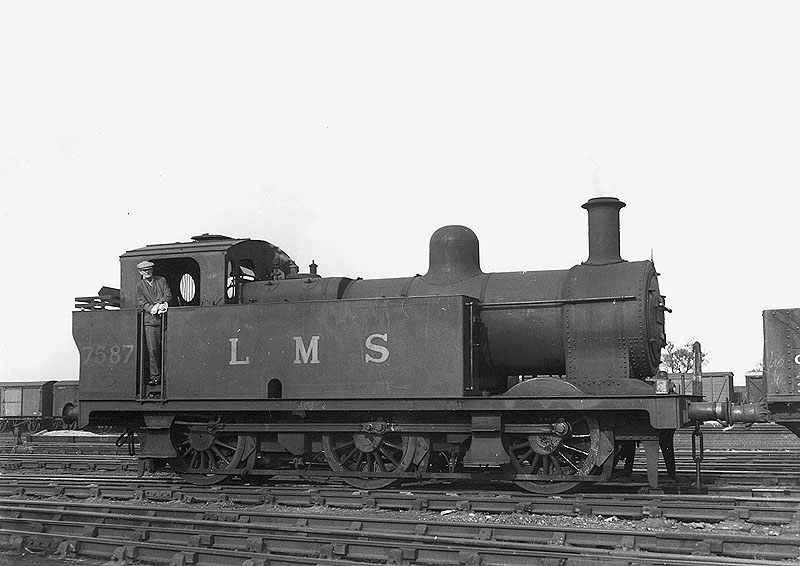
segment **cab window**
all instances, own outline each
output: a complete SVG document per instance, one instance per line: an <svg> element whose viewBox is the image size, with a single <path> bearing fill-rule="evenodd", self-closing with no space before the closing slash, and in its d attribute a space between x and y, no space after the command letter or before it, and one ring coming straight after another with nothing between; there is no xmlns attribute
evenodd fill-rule
<svg viewBox="0 0 800 566"><path fill-rule="evenodd" d="M200 267L197 261L192 258L186 257L183 258L156 259L154 273L165 278L173 296L170 306L198 306L200 302Z"/></svg>
<svg viewBox="0 0 800 566"><path fill-rule="evenodd" d="M228 261L227 267L226 284L226 303L234 303L238 301L238 291L239 285L243 282L256 280L255 266L253 261L248 259L242 259L237 262L233 261Z"/></svg>

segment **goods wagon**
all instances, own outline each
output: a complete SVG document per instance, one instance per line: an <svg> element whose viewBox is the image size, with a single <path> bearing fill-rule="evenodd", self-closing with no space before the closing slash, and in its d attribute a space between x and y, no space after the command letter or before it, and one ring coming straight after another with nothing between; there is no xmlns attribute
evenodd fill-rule
<svg viewBox="0 0 800 566"><path fill-rule="evenodd" d="M44 429L53 429L77 425L77 398L78 380L54 381L46 381L8 382L0 383L0 430L7 431L18 429L34 433Z"/></svg>
<svg viewBox="0 0 800 566"><path fill-rule="evenodd" d="M748 403L766 403L766 396L763 371L754 371L756 370L745 373L745 384L744 401Z"/></svg>
<svg viewBox="0 0 800 566"><path fill-rule="evenodd" d="M764 395L772 420L785 426L800 437L800 309L773 309L763 311L764 345L764 357L763 380Z"/></svg>

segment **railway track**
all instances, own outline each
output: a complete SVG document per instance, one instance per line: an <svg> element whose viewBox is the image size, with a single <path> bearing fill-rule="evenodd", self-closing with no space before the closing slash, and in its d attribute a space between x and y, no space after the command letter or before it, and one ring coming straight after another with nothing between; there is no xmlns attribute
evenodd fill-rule
<svg viewBox="0 0 800 566"><path fill-rule="evenodd" d="M119 502L151 502L156 503L179 502L189 504L222 504L252 506L277 506L303 509L324 507L332 509L443 513L460 512L507 515L523 513L557 517L615 517L627 520L660 519L685 522L727 523L729 527L745 531L764 525L793 533L800 530L800 497L780 497L774 493L757 492L749 496L670 494L650 495L628 494L579 494L557 497L498 491L493 492L445 491L421 485L412 491L394 490L354 491L350 486L312 486L308 485L264 486L233 485L213 488L201 487L172 480L166 481L94 478L90 481L64 478L40 479L22 477L15 479L6 478L0 485L0 497L11 499L54 499L79 500L100 499Z"/></svg>
<svg viewBox="0 0 800 566"><path fill-rule="evenodd" d="M137 473L139 468L137 457L110 455L54 454L0 454L0 472L14 471L45 472L63 471L72 473L79 472L95 472L100 471Z"/></svg>
<svg viewBox="0 0 800 566"><path fill-rule="evenodd" d="M726 490L744 494L750 489L765 489L782 490L788 494L800 489L800 454L780 452L766 452L756 455L733 454L725 452L707 452L702 463L701 489L710 492ZM141 472L141 465L136 457L113 454L71 454L60 453L6 453L0 454L0 474L31 474L36 475L57 473L87 475L102 473L135 475ZM695 466L690 454L678 453L676 457L679 483L662 482L661 490L671 492L690 491L696 479ZM626 491L647 490L646 474L643 459L633 469L632 478L619 477L613 482L598 486L588 487L588 491Z"/></svg>
<svg viewBox="0 0 800 566"><path fill-rule="evenodd" d="M702 530L660 531L579 524L546 525L433 520L423 515L403 519L359 512L342 514L199 508L39 501L1 502L0 507L0 547L20 551L24 548L53 552L62 557L77 556L181 565L194 564L253 566L271 564L465 564L576 565L685 564L687 559L698 565L775 564L800 557L800 537L756 535Z"/></svg>
<svg viewBox="0 0 800 566"><path fill-rule="evenodd" d="M623 564L685 564L690 555L692 564L772 564L800 558L800 499L790 487L739 486L735 496L730 485L709 488L709 495L681 494L688 482L671 485L673 494L635 494L645 483L630 482L613 485L617 493L587 493L571 496L540 496L499 487L491 492L474 492L474 486L411 484L400 490L360 491L348 486L291 484L289 478L261 486L238 483L210 488L186 484L173 477L138 477L129 469L120 469L114 478L104 466L91 468L92 458L105 463L116 457L76 455L84 467L79 474L59 466L69 455L26 454L37 468L0 469L0 547L15 553L25 549L67 557L74 555L121 563L133 559L144 563L183 564L338 564L542 564L546 565ZM235 538L229 532L231 525L239 525ZM418 531L409 531L409 525L423 525ZM545 524L518 524L527 520Z"/></svg>

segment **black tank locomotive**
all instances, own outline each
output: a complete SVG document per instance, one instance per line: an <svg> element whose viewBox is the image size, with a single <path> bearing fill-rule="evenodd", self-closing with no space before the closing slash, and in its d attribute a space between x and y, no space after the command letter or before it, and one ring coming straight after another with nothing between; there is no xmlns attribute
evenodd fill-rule
<svg viewBox="0 0 800 566"><path fill-rule="evenodd" d="M337 476L360 488L380 488L405 479L427 477L511 479L528 490L553 494L610 478L615 444L633 440L644 443L650 484L657 485L658 434L684 426L694 419L719 418L725 411L696 397L658 392L647 379L656 373L665 336L663 298L652 261L628 262L619 257L619 211L625 204L614 198L593 198L584 205L589 214L589 258L567 270L484 273L480 267L477 236L464 226L447 226L432 236L427 274L393 279L325 278L312 271L301 275L285 252L267 242L205 235L190 242L143 247L121 255L120 309L106 307L98 298L74 313L74 338L81 352L80 406L82 423L124 425L142 439L141 458L167 464L192 482L210 484L232 476L303 474L316 477ZM154 262L156 275L165 276L176 297L163 319L162 380L155 388L148 385L141 315L135 307L136 264L144 259Z"/></svg>

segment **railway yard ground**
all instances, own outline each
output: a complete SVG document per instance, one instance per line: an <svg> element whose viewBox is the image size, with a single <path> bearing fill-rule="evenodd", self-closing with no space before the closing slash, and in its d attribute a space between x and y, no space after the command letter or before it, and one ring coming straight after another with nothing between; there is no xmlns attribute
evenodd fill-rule
<svg viewBox="0 0 800 566"><path fill-rule="evenodd" d="M312 484L285 479L272 482L206 487L187 484L167 473L139 475L136 458L128 455L127 446L117 446L113 435L70 434L0 435L0 566L47 564L285 565L447 564L480 566L493 564L562 565L734 564L739 565L800 563L800 439L778 425L755 425L748 430L738 426L728 430L705 426L701 490L693 486L696 470L691 450L691 431L679 431L675 438L679 482L665 482L661 490L648 490L644 478L644 457L637 458L632 478L620 478L607 488L556 496L535 495L500 483L490 485L410 483L395 489L367 491L340 484Z"/></svg>

